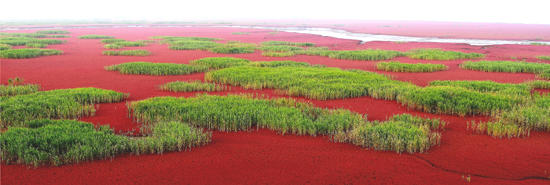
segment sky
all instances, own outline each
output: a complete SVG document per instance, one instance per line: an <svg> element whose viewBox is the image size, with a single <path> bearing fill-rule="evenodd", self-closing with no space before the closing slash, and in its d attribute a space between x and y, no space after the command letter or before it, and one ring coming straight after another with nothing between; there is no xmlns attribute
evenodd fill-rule
<svg viewBox="0 0 550 185"><path fill-rule="evenodd" d="M143 1L139 0L129 1L103 0L84 1L64 0L27 0L25 1L3 1L0 5L0 20L17 20L76 19L80 20L89 19L112 19L177 20L181 21L194 20L277 19L339 19L362 20L414 20L464 22L488 22L511 23L540 24L550 24L550 16L547 9L548 5L541 0L501 1L469 0L452 1L436 0L402 0L354 1L345 0L325 1L273 0L269 1L255 0L195 0L191 1L185 0L178 2L158 0Z"/></svg>

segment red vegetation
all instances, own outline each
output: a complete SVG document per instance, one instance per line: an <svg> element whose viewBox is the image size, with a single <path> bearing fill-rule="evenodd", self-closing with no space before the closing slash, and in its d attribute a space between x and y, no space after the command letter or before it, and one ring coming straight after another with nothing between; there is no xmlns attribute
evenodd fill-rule
<svg viewBox="0 0 550 185"><path fill-rule="evenodd" d="M442 134L441 146L435 146L426 153L414 154L368 150L352 145L330 142L327 138L306 136L282 135L263 129L246 132L230 133L214 131L211 143L200 148L195 148L190 152L171 152L160 155L121 155L111 160L102 160L58 167L45 166L34 169L21 165L1 165L1 184L102 184L159 183L188 184L256 184L260 183L297 184L313 183L320 184L359 184L376 183L417 184L425 182L432 184L456 184L466 182L461 177L471 175L471 183L488 184L550 184L550 132L532 132L530 138L498 139L466 130L466 122L472 120L487 120L487 117L461 117L445 115L435 115L409 110L395 102L362 97L349 99L324 101L308 100L321 107L340 107L368 115L369 120L383 120L394 114L407 113L441 119L450 123ZM154 55L145 57L111 57L102 55L103 45L97 40L82 40L75 37L87 34L101 34L129 40L145 39L154 35L212 37L256 43L272 40L282 40L296 42L313 42L320 46L328 46L338 50L348 50L374 48L404 51L414 48L443 48L447 50L487 53L486 60L509 60L511 56L537 62L534 56L548 54L550 46L523 46L509 45L482 47L457 44L375 42L358 45L358 41L346 40L303 34L281 32L275 35L268 34L269 30L223 28L96 28L92 29L68 29L71 33L66 44L48 46L48 48L62 50L65 54L58 56L47 56L30 59L2 59L1 75L2 83L7 83L6 79L17 76L25 78L25 82L39 84L46 90L82 87L95 87L131 93L129 102L156 96L192 96L196 93L177 93L155 90L156 85L178 80L182 81L203 79L204 73L176 76L121 75L117 72L105 71L104 66L128 62L141 61L169 63L187 63L192 60L208 57L232 56L257 61L280 60L292 60L348 69L360 69L395 75L397 80L408 81L424 86L433 80L490 80L509 83L518 83L536 78L533 74L488 73L458 69L458 64L463 61L424 61L399 57L393 60L408 63L438 63L450 66L449 70L431 73L394 73L375 70L375 62L338 60L314 56L299 56L287 58L276 58L262 57L260 52L249 54L213 54L206 51L169 51L166 45L153 44L140 48L151 51ZM125 103L100 104L96 116L81 119L96 124L108 124L116 130L132 130L138 125L128 118ZM277 97L273 90L247 91L234 87L230 93L262 93ZM525 30L520 38L538 37ZM435 36L446 33L438 30L424 34ZM233 35L232 32L250 32L250 35ZM493 38L513 39L512 35ZM224 94L228 92L211 93L209 94Z"/></svg>

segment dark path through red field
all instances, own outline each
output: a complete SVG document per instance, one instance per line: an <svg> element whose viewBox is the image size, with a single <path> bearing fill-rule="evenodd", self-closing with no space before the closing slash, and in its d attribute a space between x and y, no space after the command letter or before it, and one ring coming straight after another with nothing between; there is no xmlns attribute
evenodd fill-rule
<svg viewBox="0 0 550 185"><path fill-rule="evenodd" d="M532 132L529 138L498 139L484 134L477 134L466 129L466 122L473 120L487 120L487 117L461 117L446 115L436 115L407 109L395 101L378 100L367 97L322 101L293 97L311 102L321 107L340 107L368 115L368 120L383 120L394 114L407 113L434 118L441 118L450 124L442 134L442 142L425 153L412 154L370 150L348 144L331 142L328 138L277 134L273 131L262 129L245 132L213 132L212 142L207 145L184 152L169 152L162 155L122 155L115 158L58 167L42 166L35 169L22 165L1 165L2 184L149 184L154 183L187 184L307 184L358 184L375 183L418 184L422 183L439 184L452 184L467 183L461 177L471 175L471 183L482 184L550 184L550 132ZM305 34L288 33L268 34L269 30L203 27L199 28L115 28L69 29L71 37L66 44L52 45L47 48L63 50L65 54L58 56L47 56L30 59L1 59L1 78L4 85L8 78L21 77L28 83L40 84L46 90L82 87L94 87L130 93L129 101L135 101L157 96L193 96L197 93L175 93L156 90L156 86L170 81L203 79L204 73L176 76L121 75L117 72L105 71L104 66L128 62L143 61L163 63L184 63L201 58L228 56L249 59L255 61L290 60L350 69L359 69L394 75L396 80L407 81L423 86L434 80L490 80L506 83L519 83L536 78L534 74L489 73L459 69L458 65L464 61L427 61L398 57L393 60L408 63L436 63L448 65L450 70L431 73L400 73L375 71L376 62L339 60L314 56L299 56L286 58L262 57L260 52L249 54L213 54L206 51L180 51L168 50L166 45L152 44L131 49L147 49L155 55L144 57L102 56L103 44L98 40L76 39L79 35L92 34L108 35L127 40L146 39L154 35L209 37L222 38L226 41L237 40L242 42L259 43L263 41L278 40L297 42L311 42L337 50L349 50L373 48L405 51L415 48L442 48L448 50L488 54L484 60L509 60L512 56L534 62L537 55L550 55L550 46L508 45L483 47L459 44L374 42L358 45L358 41L338 39ZM85 118L81 120L103 125L108 124L116 130L125 131L135 129L137 125L128 117L125 102L110 104L100 104L96 116ZM279 96L272 90L245 90L234 86L229 93L263 93L272 97ZM250 35L233 35L232 32L250 32ZM225 94L229 92L210 93L210 94Z"/></svg>

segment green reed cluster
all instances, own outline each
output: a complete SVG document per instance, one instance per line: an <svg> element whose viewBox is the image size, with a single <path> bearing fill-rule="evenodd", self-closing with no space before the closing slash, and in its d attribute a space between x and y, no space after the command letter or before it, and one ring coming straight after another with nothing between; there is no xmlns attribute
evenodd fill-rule
<svg viewBox="0 0 550 185"><path fill-rule="evenodd" d="M16 163L36 166L45 165L51 165L56 166L66 164L76 163L98 159L114 158L116 154L131 153L138 154L156 153L161 154L168 151L181 151L192 147L204 145L211 141L211 132L204 133L202 129L198 129L190 127L182 123L174 122L167 122L159 123L154 126L143 127L142 132L146 134L142 137L133 137L121 135L117 135L108 125L96 126L90 123L82 122L74 120L60 120L38 119L27 122L24 126L12 127L2 133L2 140L0 141L2 152L2 161L8 164Z"/></svg>
<svg viewBox="0 0 550 185"><path fill-rule="evenodd" d="M419 63L415 64L401 63L397 61L396 62L392 61L388 62L380 62L376 64L377 69L379 70L396 72L400 72L417 73L430 72L443 71L448 69L448 66L441 64L425 64Z"/></svg>
<svg viewBox="0 0 550 185"><path fill-rule="evenodd" d="M32 49L24 48L22 49L16 49L4 50L0 51L0 58L7 59L21 59L32 58L40 56L56 55L60 55L63 54L63 51L52 49Z"/></svg>
<svg viewBox="0 0 550 185"><path fill-rule="evenodd" d="M481 61L475 62L471 61L467 61L459 66L463 69L474 70L486 72L496 72L519 73L531 73L536 74L539 78L546 79L550 79L550 64L542 63L523 62L509 61Z"/></svg>
<svg viewBox="0 0 550 185"><path fill-rule="evenodd" d="M82 36L77 37L80 39L112 39L116 38L112 36L100 35L84 35Z"/></svg>
<svg viewBox="0 0 550 185"><path fill-rule="evenodd" d="M467 53L452 51L445 51L441 49L437 48L433 49L426 49L422 48L420 49L414 49L410 51L409 52L407 56L410 58L416 59L429 60L448 60L469 59L479 59L484 57L484 55L479 53Z"/></svg>
<svg viewBox="0 0 550 185"><path fill-rule="evenodd" d="M41 34L69 34L71 33L65 30L41 30L43 31L38 31L34 33Z"/></svg>
<svg viewBox="0 0 550 185"><path fill-rule="evenodd" d="M151 52L146 50L126 50L122 51L103 51L102 54L108 56L146 56L151 55Z"/></svg>
<svg viewBox="0 0 550 185"><path fill-rule="evenodd" d="M158 76L163 75L184 75L188 74L208 71L209 68L205 66L193 66L184 64L164 63L137 62L131 62L125 63L115 65L107 66L106 65L105 70L110 71L119 71L119 73L123 74L158 75Z"/></svg>
<svg viewBox="0 0 550 185"><path fill-rule="evenodd" d="M154 125L158 122L175 121L188 122L194 126L225 131L233 131L250 130L253 126L274 130L281 134L315 135L328 135L334 138L334 141L353 143L365 147L374 148L380 150L392 150L398 152L422 152L440 142L440 134L431 131L427 123L431 123L434 121L417 121L418 123L412 124L405 121L368 122L365 116L343 109L325 109L317 108L312 104L284 98L270 99L263 97L254 97L248 93L241 95L216 96L208 95L199 95L190 98L158 97L127 103L129 111L135 121L148 125ZM398 115L396 119L400 119ZM375 135L378 137L370 137Z"/></svg>
<svg viewBox="0 0 550 185"><path fill-rule="evenodd" d="M200 91L213 92L226 91L231 89L226 86L220 85L213 83L204 83L199 80L195 80L195 81L186 82L182 81L168 82L170 83L163 84L159 86L159 90L178 92L191 92Z"/></svg>
<svg viewBox="0 0 550 185"><path fill-rule="evenodd" d="M8 126L14 126L23 125L27 122L36 119L46 118L59 119L79 118L85 116L94 115L96 111L94 107L94 103L111 103L121 101L129 96L128 94L121 93L113 91L93 88L77 88L73 89L64 89L48 91L41 91L30 94L7 97L0 97L0 107L3 107L0 111L0 128L4 128Z"/></svg>
<svg viewBox="0 0 550 185"><path fill-rule="evenodd" d="M30 43L26 44L26 47L29 48L43 48L47 47L47 45L42 43Z"/></svg>

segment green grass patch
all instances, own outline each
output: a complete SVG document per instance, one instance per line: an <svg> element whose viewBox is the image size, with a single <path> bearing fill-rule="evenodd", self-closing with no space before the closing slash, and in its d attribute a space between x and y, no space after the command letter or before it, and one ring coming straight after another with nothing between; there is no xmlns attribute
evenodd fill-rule
<svg viewBox="0 0 550 185"><path fill-rule="evenodd" d="M4 84L0 85L0 96L9 96L22 95L29 94L37 92L41 89L40 85L34 84L11 85L2 85Z"/></svg>
<svg viewBox="0 0 550 185"><path fill-rule="evenodd" d="M195 60L188 62L192 65L209 67L207 68L211 69L215 69L214 70L231 67L234 66L241 66L250 63L250 61L245 59L230 57L207 57L209 58L204 58L196 60Z"/></svg>
<svg viewBox="0 0 550 185"><path fill-rule="evenodd" d="M12 48L12 46L10 45L4 44L0 44L0 51L3 50L8 50Z"/></svg>
<svg viewBox="0 0 550 185"><path fill-rule="evenodd" d="M229 46L223 46L221 47L216 47L208 49L209 52L219 54L244 54L253 53L256 51L253 49L248 48L250 47L243 47L237 46L233 47Z"/></svg>
<svg viewBox="0 0 550 185"><path fill-rule="evenodd" d="M115 42L111 44L118 45L126 47L134 47L145 46L148 44L141 42L131 42L127 41L123 42Z"/></svg>
<svg viewBox="0 0 550 185"><path fill-rule="evenodd" d="M419 63L415 64L410 64L391 61L389 62L380 62L376 65L378 70L397 72L401 72L418 73L428 72L443 71L448 69L449 68L445 65L441 64L423 64Z"/></svg>
<svg viewBox="0 0 550 185"><path fill-rule="evenodd" d="M323 56L335 59L353 60L374 61L383 60L387 60L392 59L399 56L404 56L406 54L398 51L386 50L375 50L371 49L365 50L337 51L317 49L311 50L300 50L292 51L297 55Z"/></svg>
<svg viewBox="0 0 550 185"><path fill-rule="evenodd" d="M538 89L550 89L550 81L536 80L532 80L534 81L530 81L523 83L533 88Z"/></svg>
<svg viewBox="0 0 550 185"><path fill-rule="evenodd" d="M40 56L56 55L60 55L63 54L63 51L52 49L30 49L24 48L22 49L16 49L4 50L0 51L0 58L7 59L21 59L32 58Z"/></svg>
<svg viewBox="0 0 550 185"><path fill-rule="evenodd" d="M222 40L224 39L217 38L199 37L186 37L168 36L152 36L154 37L149 37L149 39L162 39L166 41L215 41Z"/></svg>
<svg viewBox="0 0 550 185"><path fill-rule="evenodd" d="M224 86L213 83L204 83L199 80L195 80L197 81L187 82L179 81L166 83L159 86L159 89L166 91L181 92L191 92L200 91L213 92L218 91L216 92L228 90L228 88Z"/></svg>
<svg viewBox="0 0 550 185"><path fill-rule="evenodd" d="M47 47L47 45L42 43L30 43L26 44L26 47L29 48L43 48Z"/></svg>
<svg viewBox="0 0 550 185"><path fill-rule="evenodd" d="M550 56L538 56L535 58L542 60L549 60L550 62Z"/></svg>
<svg viewBox="0 0 550 185"><path fill-rule="evenodd" d="M169 42L169 49L174 50L207 50L211 48L217 47L223 45L221 44L216 42L210 41L201 41L189 40L187 41L177 41Z"/></svg>
<svg viewBox="0 0 550 185"><path fill-rule="evenodd" d="M47 37L54 38L70 38L70 36L68 35L50 35Z"/></svg>
<svg viewBox="0 0 550 185"><path fill-rule="evenodd" d="M498 94L483 93L466 89L461 87L433 86L422 88L409 83L393 80L383 75L370 72L355 70L343 70L336 68L318 68L288 67L266 68L246 66L239 66L208 72L205 76L206 81L245 87L245 89L259 89L268 88L281 90L288 95L295 96L303 96L314 99L322 100L369 96L377 99L396 100L410 108L424 111L429 113L452 114L463 116L480 114L487 115L496 110L510 110L515 104L523 103L526 99L520 99Z"/></svg>
<svg viewBox="0 0 550 185"><path fill-rule="evenodd" d="M209 68L205 66L192 66L184 64L162 63L138 62L129 62L131 63L126 63L108 66L105 67L105 70L110 71L118 71L122 74L134 74L155 75L184 75L193 73L204 72L208 70Z"/></svg>
<svg viewBox="0 0 550 185"><path fill-rule="evenodd" d="M291 46L286 46L282 45L280 46L262 46L258 48L258 49L262 51L279 52L288 52L298 50L302 50L302 48L301 47Z"/></svg>
<svg viewBox="0 0 550 185"><path fill-rule="evenodd" d="M194 126L225 131L233 131L250 130L253 126L274 130L281 134L315 135L333 135L336 141L353 143L361 146L383 150L392 150L398 152L406 151L410 152L425 151L440 141L439 133L431 132L430 126L417 126L423 123L413 124L402 121L394 121L398 123L389 127L389 122L380 123L374 122L368 122L364 116L344 109L325 109L317 108L312 104L284 98L270 99L263 97L254 98L250 95L245 94L241 95L216 96L208 95L199 95L190 98L158 97L128 103L128 108L136 121L146 124L153 125L166 120L182 121L192 123ZM370 146L364 143L353 142L366 135L378 136L376 140L372 138ZM364 128L376 128L367 130ZM358 133L364 133L360 137Z"/></svg>
<svg viewBox="0 0 550 185"><path fill-rule="evenodd" d="M419 127L407 122L401 121L387 121L385 122L374 122L370 124L366 124L357 127L350 131L350 132L337 135L335 140L342 142L347 142L367 148L372 148L376 150L396 151L398 153L404 152L406 151L410 153L419 152L421 153L431 148L432 146L440 144L441 138L441 133L432 132L426 127Z"/></svg>
<svg viewBox="0 0 550 185"><path fill-rule="evenodd" d="M315 46L315 44L313 43L307 43L309 42L302 43L296 42L278 41L268 41L260 43L262 44L260 45L264 46L281 46L279 45L292 46L309 47Z"/></svg>
<svg viewBox="0 0 550 185"><path fill-rule="evenodd" d="M77 37L80 39L112 39L116 38L112 36L100 35L84 35L82 36Z"/></svg>
<svg viewBox="0 0 550 185"><path fill-rule="evenodd" d="M127 40L121 39L104 39L100 41L102 42L100 43L107 44L111 44L117 42L124 42Z"/></svg>
<svg viewBox="0 0 550 185"><path fill-rule="evenodd" d="M151 55L151 52L146 50L126 50L122 51L103 51L102 54L108 56L146 56Z"/></svg>
<svg viewBox="0 0 550 185"><path fill-rule="evenodd" d="M36 38L45 38L49 36L45 34L35 33L0 33L0 38L5 39L3 38L10 37L19 37Z"/></svg>
<svg viewBox="0 0 550 185"><path fill-rule="evenodd" d="M106 49L120 49L124 48L124 46L115 44L105 44L104 47Z"/></svg>
<svg viewBox="0 0 550 185"><path fill-rule="evenodd" d="M275 35L280 33L278 32L268 32L268 34L272 34Z"/></svg>
<svg viewBox="0 0 550 185"><path fill-rule="evenodd" d="M158 41L152 40L136 40L135 42L150 43L155 43Z"/></svg>
<svg viewBox="0 0 550 185"><path fill-rule="evenodd" d="M550 79L550 64L542 63L523 62L509 61L479 61L477 62L467 61L459 66L463 69L474 70L486 72L496 72L519 73L531 73L536 74L539 78L546 79Z"/></svg>
<svg viewBox="0 0 550 185"><path fill-rule="evenodd" d="M529 44L532 45L549 45L545 43L540 43L534 42Z"/></svg>
<svg viewBox="0 0 550 185"><path fill-rule="evenodd" d="M69 34L71 33L65 30L41 30L43 31L38 31L34 33L41 34Z"/></svg>
<svg viewBox="0 0 550 185"><path fill-rule="evenodd" d="M441 49L424 49L420 48L422 49L415 49L410 51L407 56L410 58L416 59L429 60L449 60L468 59L479 59L484 57L484 55L479 53L467 53L452 51L445 51Z"/></svg>
<svg viewBox="0 0 550 185"><path fill-rule="evenodd" d="M292 57L296 55L292 52L262 52L262 56L269 57Z"/></svg>
<svg viewBox="0 0 550 185"><path fill-rule="evenodd" d="M251 33L247 32L234 32L231 34L238 35L248 35Z"/></svg>
<svg viewBox="0 0 550 185"><path fill-rule="evenodd" d="M484 93L496 93L505 95L516 96L529 96L532 88L531 86L524 84L519 84L499 83L487 80L488 81L434 81L430 82L430 86L442 86L461 87L472 90Z"/></svg>
<svg viewBox="0 0 550 185"><path fill-rule="evenodd" d="M190 61L191 66L192 65L209 67L207 68L215 70L226 68L240 66L268 67L291 67L289 66L298 67L326 67L321 65L312 65L308 63L304 62L284 61L272 61L266 62L262 61L252 62L248 60L239 58L227 57L212 57L208 58L204 58L192 61Z"/></svg>
<svg viewBox="0 0 550 185"><path fill-rule="evenodd" d="M67 41L63 41L55 39L40 39L21 37L9 37L7 38L1 38L0 40L0 44L5 44L13 46L23 46L29 43L40 43L49 45L53 45L65 43Z"/></svg>
<svg viewBox="0 0 550 185"><path fill-rule="evenodd" d="M26 127L11 127L6 131L2 133L1 147L2 149L2 161L7 164L16 163L36 166L45 165L52 165L56 166L64 164L76 163L98 159L113 158L116 154L129 153L139 154L156 153L161 154L167 151L181 151L191 147L203 145L211 141L211 133L203 133L202 129L193 128L181 123L174 122L162 123L157 124L153 127L147 127L147 135L144 137L129 137L115 134L113 130L107 125L97 126L89 123L72 120L56 120L41 119L28 122Z"/></svg>
<svg viewBox="0 0 550 185"><path fill-rule="evenodd" d="M113 91L93 88L77 88L73 89L66 89L47 91L40 91L35 93L24 95L18 95L11 97L0 97L1 114L0 123L0 127L4 128L8 126L20 126L31 120L45 118L60 119L58 118L67 119L78 118L95 114L95 109L93 104L98 103L111 103L121 101L129 96L128 94L121 93Z"/></svg>
<svg viewBox="0 0 550 185"><path fill-rule="evenodd" d="M550 108L545 108L534 105L530 105L528 106L522 106L516 107L510 111L506 111L493 115L493 120L488 122L477 122L473 121L469 123L468 128L470 130L476 131L479 133L486 133L491 136L501 138L522 137L529 136L531 130L538 131L543 131L550 132Z"/></svg>

